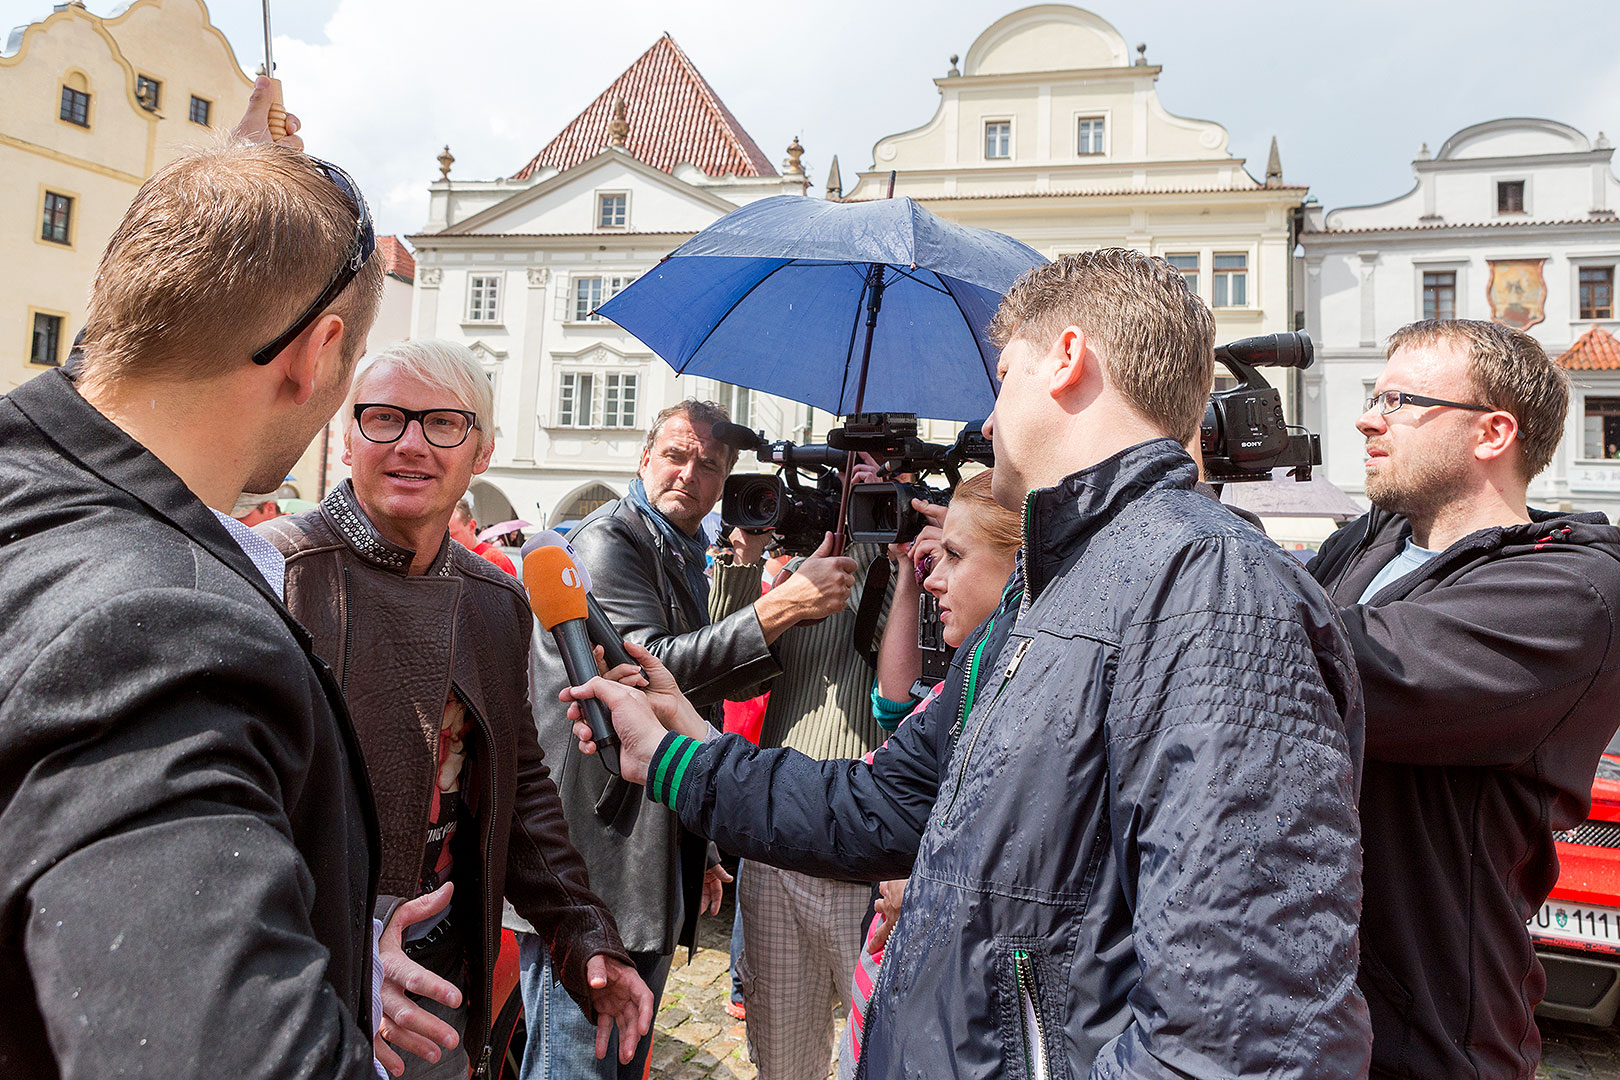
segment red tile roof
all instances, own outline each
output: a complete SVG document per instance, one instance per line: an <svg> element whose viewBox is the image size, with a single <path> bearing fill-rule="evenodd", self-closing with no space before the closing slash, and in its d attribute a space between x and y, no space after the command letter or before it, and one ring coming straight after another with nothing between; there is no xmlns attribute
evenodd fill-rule
<svg viewBox="0 0 1620 1080"><path fill-rule="evenodd" d="M1620 370L1620 341L1599 326L1593 326L1576 341L1568 350L1558 357L1558 362L1568 370Z"/></svg>
<svg viewBox="0 0 1620 1080"><path fill-rule="evenodd" d="M383 259L385 273L409 284L414 281L415 262L412 255L405 245L398 237L390 235L376 237L376 246Z"/></svg>
<svg viewBox="0 0 1620 1080"><path fill-rule="evenodd" d="M690 163L710 176L776 177L776 169L667 32L515 175L525 180L547 165L564 171L595 156L607 146L615 101L624 98L629 129L625 150L642 162L669 173L680 163Z"/></svg>

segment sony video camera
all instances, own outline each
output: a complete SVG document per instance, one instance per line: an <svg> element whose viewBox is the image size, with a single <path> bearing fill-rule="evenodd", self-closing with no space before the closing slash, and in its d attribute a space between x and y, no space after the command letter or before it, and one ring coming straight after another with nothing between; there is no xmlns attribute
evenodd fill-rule
<svg viewBox="0 0 1620 1080"><path fill-rule="evenodd" d="M1269 480L1275 467L1289 468L1297 481L1309 481L1313 467L1322 463L1319 435L1305 432L1291 432L1284 419L1280 394L1255 368L1262 366L1308 368L1314 360L1314 346L1305 332L1288 332L1241 339L1216 348L1215 357L1238 381L1236 386L1211 393L1201 426L1200 442L1206 478L1211 484Z"/></svg>
<svg viewBox="0 0 1620 1080"><path fill-rule="evenodd" d="M951 446L919 440L916 414L872 413L849 415L843 426L829 431L827 444L809 445L766 441L761 434L725 421L714 426L714 436L731 447L754 452L759 460L778 466L777 475L744 474L728 477L722 494L722 520L749 529L771 529L781 537L784 549L796 554L814 551L827 531L840 531L839 510L842 492L839 474L852 452L866 452L878 460L891 475L910 475L915 479L853 485L846 517L852 542L899 543L913 539L927 521L910 505L913 497L943 505L960 479L959 468L968 461L993 464L991 446L975 425L969 425ZM943 473L949 486L943 489L925 484L924 478Z"/></svg>

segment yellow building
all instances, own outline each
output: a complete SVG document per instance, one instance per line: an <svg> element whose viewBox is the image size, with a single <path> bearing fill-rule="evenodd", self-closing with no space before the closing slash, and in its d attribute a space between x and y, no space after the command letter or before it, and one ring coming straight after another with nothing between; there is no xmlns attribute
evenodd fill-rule
<svg viewBox="0 0 1620 1080"><path fill-rule="evenodd" d="M223 34L213 26L204 0L135 0L117 17L100 18L75 0L57 5L45 19L14 29L0 58L0 319L0 394L63 360L83 323L88 291L101 251L141 183L181 150L207 142L214 126L232 126L244 111L252 85Z"/></svg>

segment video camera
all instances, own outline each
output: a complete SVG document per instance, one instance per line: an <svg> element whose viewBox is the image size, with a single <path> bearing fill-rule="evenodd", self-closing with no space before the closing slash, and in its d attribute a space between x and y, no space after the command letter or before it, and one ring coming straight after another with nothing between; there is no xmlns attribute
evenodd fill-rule
<svg viewBox="0 0 1620 1080"><path fill-rule="evenodd" d="M1309 481L1313 467L1322 463L1319 435L1306 432L1291 433L1284 420L1280 392L1269 385L1256 368L1262 366L1308 368L1314 360L1314 345L1305 332L1288 332L1241 339L1216 348L1214 357L1238 379L1237 386L1211 394L1201 426L1200 441L1206 479L1212 484L1269 480L1275 467L1290 468L1297 481Z"/></svg>
<svg viewBox="0 0 1620 1080"><path fill-rule="evenodd" d="M849 415L842 427L830 430L826 444L798 445L788 441L771 442L746 427L724 421L713 426L716 439L778 467L777 475L744 474L728 477L722 495L722 519L733 526L776 531L787 551L800 555L815 550L826 532L838 530L841 489L837 471L845 466L850 452L866 452L879 461L890 475L912 475L914 480L856 484L852 489L846 516L850 540L858 543L904 543L914 538L927 521L910 505L913 498L944 506L960 479L960 468L969 461L993 467L994 452L979 423L968 423L952 445L921 441L915 413L869 413ZM1306 368L1314 361L1314 345L1303 331L1244 338L1216 348L1214 357L1238 379L1237 386L1211 393L1199 434L1206 478L1211 484L1268 480L1276 467L1289 468L1297 480L1309 480L1313 466L1322 464L1319 435L1290 431L1284 418L1280 393L1255 369L1262 366ZM929 486L924 479L943 474L946 487Z"/></svg>
<svg viewBox="0 0 1620 1080"><path fill-rule="evenodd" d="M879 461L891 475L910 475L915 479L857 484L852 487L846 517L852 542L903 543L914 538L927 521L910 505L913 497L944 506L960 478L960 467L970 461L993 466L993 451L976 424L967 425L952 445L928 442L919 438L917 416L909 413L872 413L847 416L843 426L829 431L827 444L797 445L790 442L768 442L762 435L727 421L714 425L714 437L730 446L755 453L758 460L779 466L778 475L735 475L727 479L722 496L722 520L749 529L773 529L782 539L784 549L797 554L815 550L827 531L838 531L841 488L837 471L846 465L850 452L866 452ZM934 487L923 482L927 476L944 475L946 487Z"/></svg>

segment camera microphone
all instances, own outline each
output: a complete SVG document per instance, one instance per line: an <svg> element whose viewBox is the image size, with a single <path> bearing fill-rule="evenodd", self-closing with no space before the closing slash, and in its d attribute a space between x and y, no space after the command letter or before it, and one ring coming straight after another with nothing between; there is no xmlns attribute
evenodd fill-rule
<svg viewBox="0 0 1620 1080"><path fill-rule="evenodd" d="M571 685L582 685L598 674L587 625L588 613L588 595L577 567L563 547L541 545L523 556L522 573L531 608L543 627L551 632L557 644ZM612 775L620 775L618 740L603 705L593 698L579 701L603 764Z"/></svg>
<svg viewBox="0 0 1620 1080"><path fill-rule="evenodd" d="M755 450L767 444L760 434L742 425L723 420L714 423L711 428L712 435L716 440L739 450Z"/></svg>

